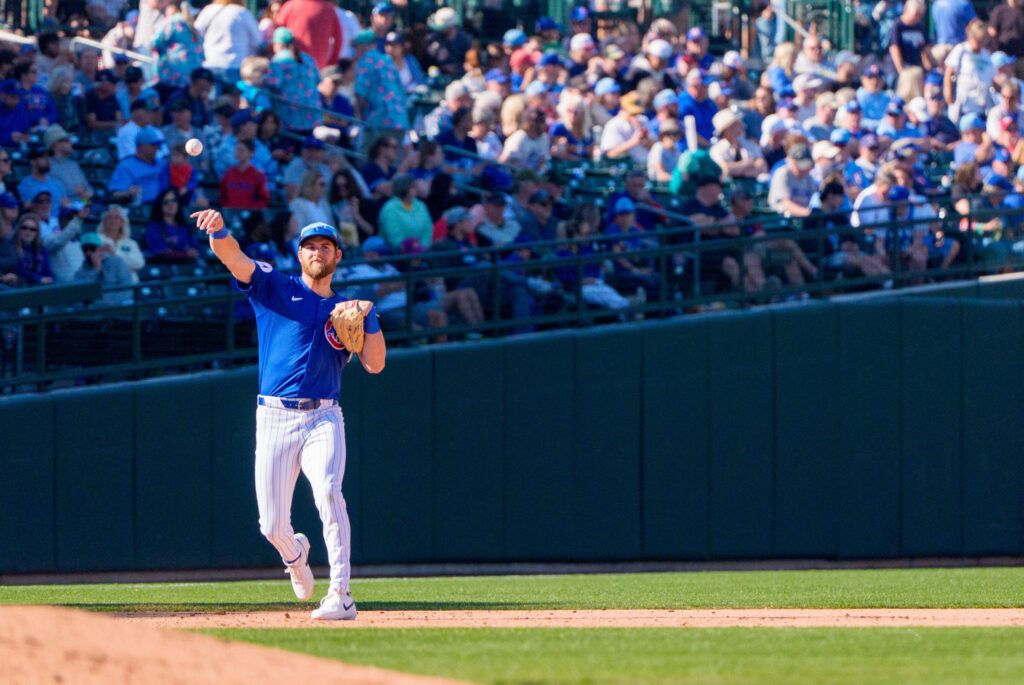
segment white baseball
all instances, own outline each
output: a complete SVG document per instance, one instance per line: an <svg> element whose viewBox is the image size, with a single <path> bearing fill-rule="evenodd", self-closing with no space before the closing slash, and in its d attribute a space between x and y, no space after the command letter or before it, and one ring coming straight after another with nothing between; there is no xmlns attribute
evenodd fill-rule
<svg viewBox="0 0 1024 685"><path fill-rule="evenodd" d="M203 145L201 141L195 138L192 138L187 141L185 145L185 150L189 155L194 157L200 155L203 150Z"/></svg>

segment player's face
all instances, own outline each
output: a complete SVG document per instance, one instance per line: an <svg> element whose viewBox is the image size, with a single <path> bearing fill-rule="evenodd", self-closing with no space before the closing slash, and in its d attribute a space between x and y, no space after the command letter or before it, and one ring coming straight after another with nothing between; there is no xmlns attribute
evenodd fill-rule
<svg viewBox="0 0 1024 685"><path fill-rule="evenodd" d="M299 260L304 274L315 280L322 279L331 275L335 270L337 264L340 260L342 253L329 238L313 237L303 242L299 249Z"/></svg>

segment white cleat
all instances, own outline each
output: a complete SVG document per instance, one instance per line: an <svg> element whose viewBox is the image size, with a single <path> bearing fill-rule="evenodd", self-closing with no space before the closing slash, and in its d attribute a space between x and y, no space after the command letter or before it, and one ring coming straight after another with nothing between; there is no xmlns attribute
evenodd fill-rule
<svg viewBox="0 0 1024 685"><path fill-rule="evenodd" d="M293 590L297 598L303 601L311 600L315 589L314 577L308 563L308 554L311 547L307 537L300 532L294 535L302 550L300 557L286 567L286 571L290 576Z"/></svg>
<svg viewBox="0 0 1024 685"><path fill-rule="evenodd" d="M321 600L319 608L311 612L311 618L325 620L352 620L356 618L357 612L355 603L351 596L348 592L343 593L331 591Z"/></svg>

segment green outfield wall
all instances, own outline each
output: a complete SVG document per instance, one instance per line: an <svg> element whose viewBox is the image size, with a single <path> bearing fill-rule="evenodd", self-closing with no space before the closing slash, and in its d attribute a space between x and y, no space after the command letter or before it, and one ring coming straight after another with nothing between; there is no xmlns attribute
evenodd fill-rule
<svg viewBox="0 0 1024 685"><path fill-rule="evenodd" d="M394 352L380 377L349 368L342 383L349 449L345 491L353 525L354 563L675 560L1017 555L1022 551L1024 336L1020 295L914 296L807 304ZM0 399L0 573L271 566L280 562L258 531L252 476L256 373L251 369ZM319 537L319 526L307 483L300 478L294 509L295 528ZM314 562L326 563L322 543L314 546Z"/></svg>

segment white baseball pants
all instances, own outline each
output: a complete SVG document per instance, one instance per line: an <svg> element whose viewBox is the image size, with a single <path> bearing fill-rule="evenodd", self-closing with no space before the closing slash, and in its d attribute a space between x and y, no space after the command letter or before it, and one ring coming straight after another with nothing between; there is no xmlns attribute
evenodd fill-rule
<svg viewBox="0 0 1024 685"><path fill-rule="evenodd" d="M340 407L332 406L306 411L263 406L258 406L255 463L255 479L261 532L278 551L286 564L301 556L301 549L294 537L290 514L294 490L300 469L310 483L322 523L330 568L330 590L348 592L350 577L350 548L351 530L342 488L346 457L344 421Z"/></svg>

